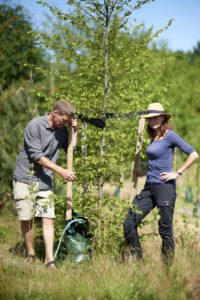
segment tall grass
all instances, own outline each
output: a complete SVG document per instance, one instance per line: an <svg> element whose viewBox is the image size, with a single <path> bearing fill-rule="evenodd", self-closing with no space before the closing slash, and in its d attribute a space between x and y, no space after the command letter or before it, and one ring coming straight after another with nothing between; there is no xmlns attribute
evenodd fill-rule
<svg viewBox="0 0 200 300"><path fill-rule="evenodd" d="M123 264L115 261L107 256L103 256L94 257L91 263L74 267L66 262L60 266L58 271L54 272L47 270L38 262L33 266L28 266L20 263L19 259L15 265L1 262L0 267L1 280L0 285L0 295L1 299L93 299L188 299L199 299L200 289L198 285L199 279L199 257L193 261L184 254L184 251L180 251L177 255L175 264L171 269L167 269L155 260L150 258L142 264L137 264L131 261Z"/></svg>
<svg viewBox="0 0 200 300"><path fill-rule="evenodd" d="M162 264L160 256L160 246L161 242L159 236L154 236L148 237L142 242L144 250L144 260L141 264L131 260L122 263L120 256L113 258L109 254L102 256L95 253L90 263L74 266L67 261L59 265L58 271L54 272L45 268L41 259L37 258L35 265L27 265L24 261L23 257L16 256L9 254L9 248L15 245L20 239L20 232L17 220L8 210L7 214L4 210L0 217L0 247L1 251L0 256L0 299L47 299L51 300L56 299L66 300L67 299L88 300L103 299L124 300L145 299L149 300L166 299L200 299L200 246L199 241L198 228L191 229L190 224L177 222L175 225L176 249L175 261L173 267L167 268Z"/></svg>

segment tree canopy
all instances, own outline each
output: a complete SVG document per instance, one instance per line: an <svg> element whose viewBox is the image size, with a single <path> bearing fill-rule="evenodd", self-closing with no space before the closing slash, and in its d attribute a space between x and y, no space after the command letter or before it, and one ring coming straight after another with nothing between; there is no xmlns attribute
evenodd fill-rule
<svg viewBox="0 0 200 300"><path fill-rule="evenodd" d="M33 37L29 34L32 29L32 25L30 19L30 17L23 7L19 5L4 4L0 4L0 69L0 86L2 89L6 88L15 81L22 79L26 79L29 75L29 71L25 64L33 64L44 65L44 51L40 48L35 45Z"/></svg>

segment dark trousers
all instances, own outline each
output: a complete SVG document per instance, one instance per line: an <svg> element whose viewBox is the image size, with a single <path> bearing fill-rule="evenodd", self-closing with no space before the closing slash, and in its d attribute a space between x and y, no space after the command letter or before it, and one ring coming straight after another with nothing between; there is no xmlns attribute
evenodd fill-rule
<svg viewBox="0 0 200 300"><path fill-rule="evenodd" d="M125 219L124 224L124 231L125 237L130 247L131 254L136 255L137 258L142 258L142 250L137 229L138 226L147 214L155 207L157 207L159 211L160 217L158 224L159 229L159 233L162 239L162 255L165 261L168 262L172 260L174 255L173 223L173 216L176 197L176 189L174 181L163 184L152 184L146 183L143 189L140 194L136 196L132 203L133 207L129 209L128 214Z"/></svg>

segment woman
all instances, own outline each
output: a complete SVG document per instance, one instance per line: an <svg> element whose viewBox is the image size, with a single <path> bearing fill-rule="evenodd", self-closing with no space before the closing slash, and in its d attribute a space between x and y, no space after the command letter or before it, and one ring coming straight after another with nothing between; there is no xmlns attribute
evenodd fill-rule
<svg viewBox="0 0 200 300"><path fill-rule="evenodd" d="M148 158L148 170L146 175L141 170L135 169L134 172L139 176L148 175L143 189L140 194L136 196L132 203L133 204L133 208L129 210L128 214L124 222L124 227L125 237L130 247L130 253L138 258L142 258L142 251L137 229L138 226L146 215L155 207L157 207L160 215L160 219L158 223L159 229L159 233L162 239L162 256L167 264L173 259L174 253L173 224L173 215L176 197L176 179L184 173L199 156L195 150L181 139L177 134L170 129L168 122L171 116L170 114L165 112L163 106L159 103L153 103L148 106L147 114L143 116L148 122L147 131L151 139L151 141L146 150ZM177 171L173 171L172 169L174 150L175 146L188 155L187 159Z"/></svg>

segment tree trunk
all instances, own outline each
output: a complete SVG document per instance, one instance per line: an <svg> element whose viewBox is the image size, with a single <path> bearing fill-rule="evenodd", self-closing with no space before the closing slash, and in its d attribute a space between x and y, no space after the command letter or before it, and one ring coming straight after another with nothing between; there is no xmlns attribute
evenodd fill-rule
<svg viewBox="0 0 200 300"><path fill-rule="evenodd" d="M87 123L85 122L82 123L82 127L81 144L82 142L81 149L83 161L83 165L87 166L86 158L87 160ZM85 199L88 191L88 182L85 176L84 179L84 180L82 184L82 196L83 200Z"/></svg>

